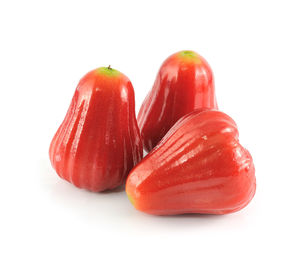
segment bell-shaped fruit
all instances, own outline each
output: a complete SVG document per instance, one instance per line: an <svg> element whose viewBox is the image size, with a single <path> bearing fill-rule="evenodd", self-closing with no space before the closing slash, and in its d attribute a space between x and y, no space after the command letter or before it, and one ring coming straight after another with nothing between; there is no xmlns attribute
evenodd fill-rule
<svg viewBox="0 0 300 254"><path fill-rule="evenodd" d="M141 107L138 116L138 124L140 128L144 149L148 152L152 150L174 124L178 120L183 116L197 109L207 108L210 109L218 109L215 95L214 80L212 71L205 59L193 51L182 51L169 56L161 66L152 89L148 94Z"/></svg>
<svg viewBox="0 0 300 254"><path fill-rule="evenodd" d="M256 188L255 168L250 153L239 144L237 125L229 116L219 111L210 110L205 112L195 111L185 116L174 125L158 145L132 170L127 179L126 186L126 191L130 200L137 209L150 214L163 215L190 213L219 214L225 214L237 211L246 206L254 196Z"/></svg>
<svg viewBox="0 0 300 254"><path fill-rule="evenodd" d="M135 108L134 91L130 80L123 74L115 69L103 67L92 71L87 74L80 80L65 118L55 135L51 143L49 152L52 165L60 177L72 183L77 187L86 189L96 192L114 188L124 183L129 172L133 167L142 157L142 145L135 115Z"/></svg>

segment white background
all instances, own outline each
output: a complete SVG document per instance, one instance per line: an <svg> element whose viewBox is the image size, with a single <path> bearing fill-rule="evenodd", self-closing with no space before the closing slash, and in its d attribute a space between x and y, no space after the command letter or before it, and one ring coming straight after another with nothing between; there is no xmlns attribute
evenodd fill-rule
<svg viewBox="0 0 300 254"><path fill-rule="evenodd" d="M1 197L0 220L0 253L7 253L275 253L299 253L300 153L300 101L300 12L299 1L129 1L0 1L0 110L1 115L0 148L0 193ZM256 168L257 192L252 202L242 211L225 216L191 215L164 217L150 216L135 210L128 201L124 191L105 193L92 193L78 189L58 177L50 165L48 157L48 147L55 132L64 117L79 79L87 72L98 67L111 65L131 78L135 91L137 112L146 94L150 89L160 65L170 54L183 49L195 50L207 59L215 74L217 99L220 109L230 115L239 125L241 143L252 152Z"/></svg>

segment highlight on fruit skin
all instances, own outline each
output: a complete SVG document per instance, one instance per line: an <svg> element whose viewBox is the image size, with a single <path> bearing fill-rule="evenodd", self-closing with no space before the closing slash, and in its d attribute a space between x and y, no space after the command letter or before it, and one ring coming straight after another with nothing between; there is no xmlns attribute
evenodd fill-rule
<svg viewBox="0 0 300 254"><path fill-rule="evenodd" d="M201 111L197 110L180 119L169 131L157 146L131 170L126 182L126 192L131 202L136 209L149 214L160 215L171 215L189 213L214 214L225 214L238 211L243 208L251 201L255 194L256 186L255 170L252 158L249 152L239 143L237 126L229 116L220 111L212 110Z"/></svg>
<svg viewBox="0 0 300 254"><path fill-rule="evenodd" d="M51 143L49 151L50 159L52 166L60 177L72 183L77 187L96 192L115 188L125 183L126 178L130 170L141 160L143 153L141 140L135 114L135 108L134 91L131 82L125 75L109 66L96 69L88 73L81 79L75 91L72 101L65 118L56 133Z"/></svg>
<svg viewBox="0 0 300 254"><path fill-rule="evenodd" d="M147 152L151 151L164 136L173 125L183 116L197 109L207 108L212 109L218 109L215 93L214 79L212 70L206 60L196 52L188 50L184 50L176 53L168 57L163 63L159 70L152 88L144 100L142 105L139 111L137 120L141 133L142 140L144 148Z"/></svg>

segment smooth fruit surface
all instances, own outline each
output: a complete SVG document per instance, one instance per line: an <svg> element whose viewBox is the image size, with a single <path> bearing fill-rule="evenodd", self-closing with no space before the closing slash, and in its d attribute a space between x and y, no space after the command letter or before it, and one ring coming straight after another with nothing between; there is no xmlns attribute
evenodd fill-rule
<svg viewBox="0 0 300 254"><path fill-rule="evenodd" d="M149 152L163 137L174 124L183 116L197 109L205 108L214 109L218 109L215 95L214 80L212 71L206 60L195 52L191 51L181 51L168 57L160 68L151 91L149 92L140 109L138 116L138 124L140 128L144 149Z"/></svg>
<svg viewBox="0 0 300 254"><path fill-rule="evenodd" d="M134 91L130 80L123 74L116 70L109 67L103 67L92 71L85 75L80 81L77 87L70 106L63 122L56 133L51 143L49 152L52 165L59 176L80 188L84 188L96 192L114 188L124 183L129 172L132 168L142 157L142 145L135 115L135 110Z"/></svg>
<svg viewBox="0 0 300 254"><path fill-rule="evenodd" d="M163 215L168 215L188 213L222 214L238 211L247 205L254 196L256 187L255 169L250 153L240 145L238 138L238 131L235 122L227 115L219 111L210 110L206 111L195 111L185 116L176 123L157 146L130 172L126 184L126 193L136 209L150 214Z"/></svg>

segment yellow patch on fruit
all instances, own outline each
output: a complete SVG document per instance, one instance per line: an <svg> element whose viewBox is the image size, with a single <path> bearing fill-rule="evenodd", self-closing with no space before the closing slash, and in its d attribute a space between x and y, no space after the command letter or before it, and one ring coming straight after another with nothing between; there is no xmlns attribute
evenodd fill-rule
<svg viewBox="0 0 300 254"><path fill-rule="evenodd" d="M135 206L134 199L127 193L128 198L130 202L131 202L133 206Z"/></svg>

